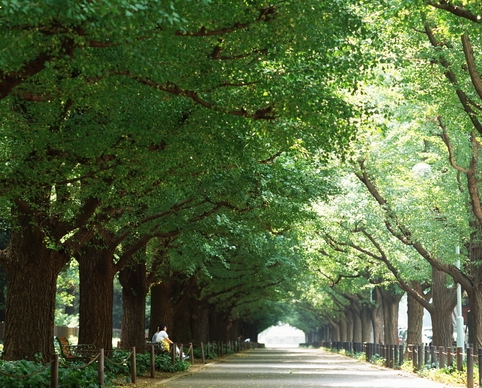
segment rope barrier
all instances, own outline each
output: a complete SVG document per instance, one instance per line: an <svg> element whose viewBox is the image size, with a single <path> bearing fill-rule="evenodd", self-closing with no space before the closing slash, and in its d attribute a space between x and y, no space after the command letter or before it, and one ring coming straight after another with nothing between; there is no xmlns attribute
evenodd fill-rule
<svg viewBox="0 0 482 388"><path fill-rule="evenodd" d="M84 365L73 365L59 360L59 362L60 364L68 369L74 369L78 370L79 369L83 369L87 367L97 360L99 358L100 354L101 353L99 353L86 364Z"/></svg>
<svg viewBox="0 0 482 388"><path fill-rule="evenodd" d="M36 371L29 374L23 375L17 375L8 373L4 371L0 370L0 375L12 378L27 379L39 374L45 371L50 368L52 373L54 373L53 366L56 365L55 377L50 382L55 381L55 387L57 387L58 381L55 380L58 379L58 366L59 364L68 369L77 370L83 369L91 365L97 361L101 362L106 361L113 365L126 365L127 361L136 353L132 349L122 361L116 362L108 358L104 357L100 360L101 352L96 353L95 357L92 357L89 362L82 365L77 365L70 362L66 362L60 358L58 354L55 355L56 362L50 362L46 364L40 369ZM194 343L189 343L188 351L191 353L194 349ZM99 379L104 377L99 374ZM133 361L133 365L135 365L135 358ZM201 348L204 346L201 342ZM255 345L253 343L249 345ZM207 345L209 349L209 344L207 344Z"/></svg>
<svg viewBox="0 0 482 388"><path fill-rule="evenodd" d="M106 361L113 365L126 365L127 362L131 357L133 353L131 350L130 352L126 358L123 361L119 362L114 362L109 359L110 358L105 358L105 362Z"/></svg>

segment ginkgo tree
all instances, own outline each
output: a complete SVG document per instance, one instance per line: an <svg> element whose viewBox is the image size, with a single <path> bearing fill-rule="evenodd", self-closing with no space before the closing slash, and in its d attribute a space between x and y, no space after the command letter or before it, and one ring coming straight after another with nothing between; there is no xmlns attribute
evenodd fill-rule
<svg viewBox="0 0 482 388"><path fill-rule="evenodd" d="M267 4L262 1L140 1L116 0L111 2L50 0L40 3L28 1L0 1L1 39L0 46L0 101L2 141L2 214L10 214L11 231L9 248L1 253L0 260L8 278L5 359L34 358L39 352L46 361L53 351L52 340L56 277L73 255L81 256L92 247L108 248L111 259L121 240L136 235L141 243L157 233L170 232L173 224L185 225L186 219L171 219L164 225L153 221L168 211L173 215L179 204L192 200L199 204L206 199L200 188L219 171L255 162L267 162L288 150L303 155L315 151L325 154L341 151L356 131L349 121L354 112L337 88L353 88L363 74L358 67L368 53L363 50L368 28L353 3L340 1ZM39 334L26 344L23 340L32 331ZM117 237L107 243L103 238L108 235Z"/></svg>
<svg viewBox="0 0 482 388"><path fill-rule="evenodd" d="M413 212L412 216L404 219L391 218L398 223L409 221L417 230L398 228L405 239L435 268L448 274L466 290L473 318L472 342L476 348L482 345L480 322L481 306L479 286L480 282L480 201L478 176L480 172L478 161L479 138L481 133L480 114L481 85L478 65L481 43L480 39L481 15L480 5L473 1L429 1L424 4L414 1L396 3L387 16L398 35L399 39L390 41L398 47L407 47L405 61L397 61L402 76L399 80L402 93L401 101L409 100L415 109L411 118L406 118L404 122L423 123L424 144L420 140L418 148L421 159L413 165L423 162L430 173L433 187L420 183L433 197L426 195L427 200L439 199L421 212ZM430 158L430 152L434 147L445 150L437 155L444 155L445 166L441 167L439 162ZM435 223L422 221L430 212ZM455 257L455 247L461 245L461 257ZM463 262L460 270L456 265L457 258ZM437 226L443 226L441 235L433 232L440 230ZM395 203L391 202L389 207L393 211ZM402 108L408 105L403 103Z"/></svg>

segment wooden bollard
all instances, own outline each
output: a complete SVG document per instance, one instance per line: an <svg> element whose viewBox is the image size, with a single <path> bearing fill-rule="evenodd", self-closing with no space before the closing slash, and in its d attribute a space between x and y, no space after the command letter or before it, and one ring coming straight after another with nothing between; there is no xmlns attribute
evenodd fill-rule
<svg viewBox="0 0 482 388"><path fill-rule="evenodd" d="M422 369L423 365L424 352L423 351L424 346L422 345L418 345L417 348L418 358L417 369L420 370Z"/></svg>
<svg viewBox="0 0 482 388"><path fill-rule="evenodd" d="M51 368L50 388L58 388L58 381L59 361L59 356L58 354L54 354L52 358L51 365L50 370Z"/></svg>
<svg viewBox="0 0 482 388"><path fill-rule="evenodd" d="M444 368L445 366L445 348L443 346L439 346L439 358L438 356L439 364L439 368Z"/></svg>
<svg viewBox="0 0 482 388"><path fill-rule="evenodd" d="M457 369L458 371L462 371L463 369L463 348L461 347L457 347L456 350L456 355Z"/></svg>
<svg viewBox="0 0 482 388"><path fill-rule="evenodd" d="M104 350L102 347L99 351L98 366L98 374L99 384L101 387L104 386Z"/></svg>
<svg viewBox="0 0 482 388"><path fill-rule="evenodd" d="M466 350L467 354L466 361L467 369L467 388L473 388L474 386L474 364L472 356L472 348L468 346Z"/></svg>
<svg viewBox="0 0 482 388"><path fill-rule="evenodd" d="M201 353L202 363L205 364L206 362L204 349L204 345L201 341Z"/></svg>
<svg viewBox="0 0 482 388"><path fill-rule="evenodd" d="M150 367L151 371L150 376L151 378L155 378L155 350L154 345L150 345Z"/></svg>
<svg viewBox="0 0 482 388"><path fill-rule="evenodd" d="M132 351L131 370L131 383L136 384L137 378L136 358L136 348L134 347L132 347Z"/></svg>
<svg viewBox="0 0 482 388"><path fill-rule="evenodd" d="M451 346L446 348L446 365L449 367L453 365L453 357L452 348Z"/></svg>
<svg viewBox="0 0 482 388"><path fill-rule="evenodd" d="M418 355L417 346L412 346L412 361L413 367L415 370L418 369Z"/></svg>
<svg viewBox="0 0 482 388"><path fill-rule="evenodd" d="M191 343L189 343L190 347L189 345L189 357L191 364L194 364L193 346L193 344Z"/></svg>

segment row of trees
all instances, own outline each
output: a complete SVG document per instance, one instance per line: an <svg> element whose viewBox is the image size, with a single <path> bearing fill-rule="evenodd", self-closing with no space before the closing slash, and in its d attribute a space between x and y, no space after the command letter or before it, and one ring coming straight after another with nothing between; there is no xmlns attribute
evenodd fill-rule
<svg viewBox="0 0 482 388"><path fill-rule="evenodd" d="M474 318L474 345L482 347L480 275L480 209L478 157L482 87L476 59L480 50L480 10L475 2L413 1L390 2L390 7L379 0L282 2L274 4L263 1L70 1L50 0L40 3L25 1L0 1L2 41L0 45L1 211L9 243L0 253L0 263L7 277L5 359L51 358L57 280L73 259L78 263L80 291L79 306L79 341L111 348L112 332L113 280L117 276L123 289L122 345L143 347L147 294L151 297L150 330L165 321L175 339L183 342L243 335L255 338L258 332L282 319L309 333L329 325L335 334L366 340L373 333L376 341L395 344L397 307L403 290L409 294L409 342L419 343L422 306L432 314L435 345L447 345L451 339L451 313L455 304L454 282L461 283L468 296Z"/></svg>
<svg viewBox="0 0 482 388"><path fill-rule="evenodd" d="M433 344L445 346L452 344L452 316L456 301L456 283L461 284L470 305L472 321L467 323L472 329L469 340L478 348L482 347L481 274L480 172L479 157L481 126L480 99L482 95L479 59L481 52L480 30L481 8L473 2L429 1L426 7L416 8L421 13L412 13L418 2L405 2L387 12L387 53L394 56L378 71L379 83L365 84L362 99L370 101L377 110L354 146L351 162L337 168L342 195L333 196L331 202L318 205L320 218L312 227L307 244L311 273L317 275L312 281L318 288L304 296L310 307L316 301L317 310L326 312L317 317L319 327L329 327L334 338L370 342L372 329L375 342L397 343L397 327L398 303L404 292L408 294L408 343L421 343L421 332L423 307L431 314L433 328ZM320 296L320 284L326 292Z"/></svg>
<svg viewBox="0 0 482 388"><path fill-rule="evenodd" d="M365 62L364 41L370 34L355 4L336 1L317 2L214 1L80 1L50 0L39 3L31 1L0 1L0 46L1 210L9 237L7 247L0 253L0 263L7 277L6 322L3 357L9 360L42 358L47 361L53 352L53 330L57 279L72 259L78 261L80 289L79 312L79 341L109 349L112 341L113 279L118 275L123 291L122 344L127 347L144 345L145 298L151 291L151 329L163 320L177 341L195 340L207 335L206 316L215 317L212 330L222 335L230 321L238 319L255 328L273 323L277 303L281 300L299 260L292 225L311 213L306 204L324 199L331 190L330 174L325 167L328 156L344 149L356 131L350 120L357 110L339 92L354 87L362 77L357 64Z"/></svg>

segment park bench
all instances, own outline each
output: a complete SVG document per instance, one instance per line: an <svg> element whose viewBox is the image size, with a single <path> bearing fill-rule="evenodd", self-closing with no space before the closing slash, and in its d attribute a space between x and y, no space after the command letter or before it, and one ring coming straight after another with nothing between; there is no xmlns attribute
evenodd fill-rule
<svg viewBox="0 0 482 388"><path fill-rule="evenodd" d="M154 346L155 355L156 354L160 355L158 354L168 353L162 346L160 342L154 342L146 341L147 348L150 349L151 346Z"/></svg>
<svg viewBox="0 0 482 388"><path fill-rule="evenodd" d="M88 362L95 358L98 352L97 348L92 344L87 344L71 345L66 337L55 337L59 345L62 357L67 361L79 361Z"/></svg>

